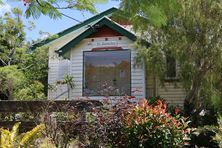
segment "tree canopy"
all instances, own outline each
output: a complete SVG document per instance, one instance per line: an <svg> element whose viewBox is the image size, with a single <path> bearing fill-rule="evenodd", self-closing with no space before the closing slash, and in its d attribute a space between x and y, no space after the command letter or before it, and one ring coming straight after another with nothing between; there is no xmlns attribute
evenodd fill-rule
<svg viewBox="0 0 222 148"><path fill-rule="evenodd" d="M18 60L19 53L21 53L24 47L25 34L24 29L24 25L21 19L22 12L20 9L16 8L14 8L13 10L12 8L12 13L5 13L5 15L0 17L0 31L1 29L0 36L0 65L4 65L4 66L13 64L15 62Z"/></svg>
<svg viewBox="0 0 222 148"><path fill-rule="evenodd" d="M163 0L165 1L159 0L136 0L138 1L132 0L121 0L120 8L123 10L126 15L126 16L130 17L132 23L135 30L140 29L147 30L145 29L151 25L152 25L160 27L162 25L166 25L168 17L171 15L172 15L180 9L180 6L177 0Z"/></svg>
<svg viewBox="0 0 222 148"><path fill-rule="evenodd" d="M95 4L98 3L104 3L108 1L109 0L61 0L63 1L59 0L18 0L25 5L23 6L28 8L25 10L26 17L31 17L31 16L35 19L39 18L42 14L45 15L46 15L53 19L61 18L62 16L62 15L66 16L70 17L69 16L62 13L61 12L60 10L68 9L72 9L82 11L87 11L91 13L96 13ZM3 1L1 0L0 0L0 4L2 3L3 5Z"/></svg>
<svg viewBox="0 0 222 148"><path fill-rule="evenodd" d="M150 7L159 6L153 10L161 9L160 13L156 13L157 17L157 22L152 20L155 13L149 13L152 9L145 7L148 3L146 1L142 1L138 4L126 0L123 8L127 9L127 4L131 4L128 7L133 8L125 10L132 14L131 15L132 22L137 32L141 35L141 39L150 43L149 46L145 46L144 42L139 41L138 46L140 50L138 55L139 59L144 58L149 67L150 70L157 74L162 79L164 79L166 71L166 54L176 59L179 68L177 76L183 83L187 91L186 101L188 104L196 102L205 102L209 100L213 101L216 106L221 105L222 89L221 91L222 81L222 30L222 2L219 0L207 0L209 1L199 0L194 1L192 0L172 1L170 0L163 4L167 6L163 6L157 3L161 1L149 1L154 2L154 6L150 5ZM135 7L139 5L142 7Z"/></svg>
<svg viewBox="0 0 222 148"><path fill-rule="evenodd" d="M2 31L0 33L0 85L0 94L1 98L6 99L17 99L21 100L28 99L45 99L47 91L47 83L48 61L48 47L42 47L32 52L29 50L25 42L25 35L24 31L25 27L21 19L22 12L19 8L14 8L11 13L5 13L5 15L0 18L0 27Z"/></svg>

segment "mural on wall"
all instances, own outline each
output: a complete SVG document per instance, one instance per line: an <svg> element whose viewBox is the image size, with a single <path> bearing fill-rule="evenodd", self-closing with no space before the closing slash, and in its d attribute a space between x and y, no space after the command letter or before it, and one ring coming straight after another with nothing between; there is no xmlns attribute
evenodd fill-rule
<svg viewBox="0 0 222 148"><path fill-rule="evenodd" d="M89 52L85 52L84 55L84 71L85 75L84 88L84 95L87 96L104 96L109 95L114 96L125 95L129 95L131 94L130 79L131 81L130 75L131 77L130 70L131 65L130 58L130 50L122 50L118 51L105 51Z"/></svg>

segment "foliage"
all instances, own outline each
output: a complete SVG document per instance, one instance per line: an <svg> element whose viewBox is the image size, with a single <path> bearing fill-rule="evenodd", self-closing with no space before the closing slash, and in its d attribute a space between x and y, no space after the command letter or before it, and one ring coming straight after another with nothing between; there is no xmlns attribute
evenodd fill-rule
<svg viewBox="0 0 222 148"><path fill-rule="evenodd" d="M47 95L48 77L48 47L45 46L37 48L34 52L33 50L31 53L27 51L25 55L24 53L22 58L23 58L22 62L18 63L19 67L24 73L24 74L27 79L29 84L36 84L36 81L40 82L41 84L35 86L37 86L44 85L44 89L41 91L46 95Z"/></svg>
<svg viewBox="0 0 222 148"><path fill-rule="evenodd" d="M65 15L59 11L61 10L66 9L72 9L82 11L87 11L91 13L96 13L96 10L94 4L97 3L103 3L108 1L106 0L66 0L62 1L58 0L19 0L23 2L24 6L28 7L27 8L25 13L27 18L28 17L32 16L35 19L39 18L42 15L40 14L46 15L53 19L61 18L62 15ZM0 0L0 5L2 2L2 0Z"/></svg>
<svg viewBox="0 0 222 148"><path fill-rule="evenodd" d="M180 120L179 116L175 117L171 116L170 114L166 112L166 104L161 101L158 101L156 106L153 107L149 105L145 99L144 100L140 100L135 108L129 109L125 119L125 124L126 132L128 139L128 146L131 147L177 147L180 145L184 145L185 129L188 127L186 123L182 118Z"/></svg>
<svg viewBox="0 0 222 148"><path fill-rule="evenodd" d="M24 49L24 44L25 36L24 29L24 25L21 19L22 13L22 11L21 10L17 8L13 8L12 11L12 13L5 13L5 15L0 17L0 31L1 29L0 36L0 66L4 66L11 65L14 63L18 63L19 61L19 55L21 55L23 53Z"/></svg>
<svg viewBox="0 0 222 148"><path fill-rule="evenodd" d="M222 36L221 30L222 18L222 2L213 0L206 1L198 0L194 1L190 0L181 0L183 1L178 1L179 9L176 11L168 9L166 15L167 19L166 23L160 26L151 24L145 20L139 21L136 20L132 23L138 28L137 30L141 35L141 40L138 41L138 48L139 50L138 59L145 59L146 64L153 73L157 74L162 81L166 75L166 55L176 59L179 69L177 72L178 77L184 85L187 92L185 108L186 109L194 104L193 108L188 110L192 110L196 107L205 105L207 108L211 104L205 102L213 100L215 106L219 109L219 105L221 101L221 88L222 56L222 52L221 50L222 44L221 40ZM136 10L137 13L147 14L150 11L145 9ZM151 43L149 45L145 44L144 41ZM137 23L143 24L145 25L137 25ZM188 115L191 112L187 110ZM172 5L170 2L168 6ZM146 27L142 26L146 25Z"/></svg>
<svg viewBox="0 0 222 148"><path fill-rule="evenodd" d="M41 133L44 129L46 127L42 124L41 124L37 126L31 130L23 134L18 135L19 131L19 127L20 123L17 123L13 126L12 131L11 131L4 129L2 129L0 130L1 134L1 140L0 147L5 148L10 148L19 147L17 148L24 147L30 147L37 138L41 137Z"/></svg>
<svg viewBox="0 0 222 148"><path fill-rule="evenodd" d="M53 147L51 148L58 147L74 147L81 143L80 137L85 133L86 125L88 126L84 121L84 116L83 112L78 109L80 108L76 108L67 103L67 104L58 109L58 111L52 113L50 110L50 105L44 109L40 117L39 121L45 125L45 129L43 133L43 137L39 142L40 147L44 148L45 147ZM66 110L66 112L61 112L61 110Z"/></svg>
<svg viewBox="0 0 222 148"><path fill-rule="evenodd" d="M44 85L39 81L29 79L24 72L15 65L11 66L0 67L0 94L4 95L7 99L11 100L15 99L20 100L39 100L46 99L46 97L44 93ZM30 73L34 73L34 71L30 71Z"/></svg>
<svg viewBox="0 0 222 148"><path fill-rule="evenodd" d="M193 131L195 132L192 132L191 136L190 145L192 147L215 147L215 148L219 147L217 141L215 140L214 139L215 134L216 136L217 126L201 126L197 128Z"/></svg>
<svg viewBox="0 0 222 148"><path fill-rule="evenodd" d="M19 8L14 8L11 13L5 13L5 15L0 18L0 29L2 30L0 33L0 74L1 72L0 81L0 93L1 99L13 99L13 97L17 97L20 100L25 98L28 99L44 99L47 92L47 86L48 64L48 47L42 47L35 50L34 52L30 53L25 45L25 36L24 29L25 27L21 19L22 12Z"/></svg>
<svg viewBox="0 0 222 148"><path fill-rule="evenodd" d="M26 77L30 80L36 80L42 82L43 84L45 83L45 79L47 79L48 69L48 47L44 46L42 47L40 47L33 51L29 52L27 50L26 54L23 54L23 61L19 63L18 62L19 67L23 70ZM41 70L41 74L40 72Z"/></svg>
<svg viewBox="0 0 222 148"><path fill-rule="evenodd" d="M108 98L104 100L103 101L104 106L99 108L94 108L92 113L88 114L87 119L90 124L89 125L88 130L87 130L89 134L87 134L89 143L88 144L89 146L94 147L126 147L127 141L123 128L123 125L124 113L126 109L133 106L130 102L129 104L127 97L124 97L114 103L112 100Z"/></svg>
<svg viewBox="0 0 222 148"><path fill-rule="evenodd" d="M222 116L219 116L218 119L218 130L215 136L215 139L218 143L221 148L222 146Z"/></svg>
<svg viewBox="0 0 222 148"><path fill-rule="evenodd" d="M184 113L183 108L181 106L175 105L177 106L168 103L167 102L165 99L159 96L155 97L151 97L147 98L147 101L149 105L153 106L158 105L158 102L161 101L164 103L167 103L167 109L165 110L172 115L172 116L180 114L181 115L185 114Z"/></svg>
<svg viewBox="0 0 222 148"><path fill-rule="evenodd" d="M176 147L179 145L184 145L186 136L186 132L187 124L183 119L178 116L176 117L171 116L170 114L166 112L166 104L164 104L159 99L158 104L153 106L148 104L146 100L141 100L135 105L132 103L126 97L113 104L110 100L104 100L108 106L104 108L94 109L93 113L88 118L90 125L87 130L89 134L87 134L90 146L95 147L161 147Z"/></svg>
<svg viewBox="0 0 222 148"><path fill-rule="evenodd" d="M16 91L21 89L24 85L25 81L25 77L21 70L18 70L17 66L6 66L4 67L0 67L0 94L2 94L7 98L11 100L13 99L14 94Z"/></svg>
<svg viewBox="0 0 222 148"><path fill-rule="evenodd" d="M135 30L141 30L141 29L145 30L151 25L157 26L166 25L167 23L168 16L173 14L173 13L178 11L180 9L180 5L179 5L177 0L163 0L165 1L157 0L141 0L137 1L127 0L122 0L120 8L124 10L124 13L126 13L126 16L130 17L131 22L133 22L134 26L133 26Z"/></svg>
<svg viewBox="0 0 222 148"><path fill-rule="evenodd" d="M65 79L56 81L56 85L61 85L66 84L67 86L68 92L68 96L66 97L70 98L70 94L71 88L72 90L75 86L74 81L74 77L68 74L65 74L64 78Z"/></svg>
<svg viewBox="0 0 222 148"><path fill-rule="evenodd" d="M166 104L159 100L156 105L149 105L145 99L140 100L138 103L134 104L132 98L133 97L127 97L122 98L116 102L110 99L103 100L104 105L95 107L89 112L83 111L70 106L69 104L65 105L56 112L52 112L48 110L50 108L44 108L43 114L40 115L41 119L39 120L45 128L41 130L41 137L33 140L32 142L27 142L32 139L30 134L34 132L28 132L26 135L22 134L16 138L17 140L15 144L20 144L25 143L30 145L28 146L36 145L43 147L76 147L74 146L83 147L161 147L176 147L179 145L183 146L187 140L189 132L187 129L187 124L181 116L177 115L175 118L166 112ZM59 112L64 109L68 111L65 112Z"/></svg>
<svg viewBox="0 0 222 148"><path fill-rule="evenodd" d="M17 100L45 100L46 98L45 94L44 93L44 85L41 83L37 81L35 81L27 87L25 87L16 91L14 98Z"/></svg>

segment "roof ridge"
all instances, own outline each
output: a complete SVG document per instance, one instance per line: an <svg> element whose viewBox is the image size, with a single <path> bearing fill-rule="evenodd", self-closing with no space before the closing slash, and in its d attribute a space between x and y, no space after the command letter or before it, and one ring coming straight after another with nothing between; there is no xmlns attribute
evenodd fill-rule
<svg viewBox="0 0 222 148"><path fill-rule="evenodd" d="M67 34L84 26L94 21L95 20L99 19L107 15L109 15L118 10L119 10L118 8L114 7L113 7L109 9L97 14L98 15L96 15L85 20L81 23L79 23L62 31L55 34L53 35L57 35L60 37L52 38L48 38L32 45L31 49L36 49L34 48L39 47L51 42L52 41L53 41Z"/></svg>
<svg viewBox="0 0 222 148"><path fill-rule="evenodd" d="M68 31L70 29L74 28L74 27L78 27L79 25L86 24L84 25L88 24L99 16L103 17L104 16L105 16L107 12L109 14L114 13L112 12L119 10L117 8L113 7L109 9L100 13L99 13L96 15L87 19L82 22L77 24L62 31L58 33L56 34L58 34ZM75 28L77 29L79 28Z"/></svg>

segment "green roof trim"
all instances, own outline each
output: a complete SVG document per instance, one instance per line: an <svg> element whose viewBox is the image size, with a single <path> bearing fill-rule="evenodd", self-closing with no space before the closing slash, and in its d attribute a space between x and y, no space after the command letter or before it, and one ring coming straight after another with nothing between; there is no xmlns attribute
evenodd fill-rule
<svg viewBox="0 0 222 148"><path fill-rule="evenodd" d="M78 36L62 47L58 50L57 51L59 55L59 56L63 56L63 55L74 47L81 41L92 34L96 32L96 28L99 27L106 26L123 35L127 37L133 41L136 41L137 37L131 32L125 29L108 18L106 17L103 18L82 33Z"/></svg>
<svg viewBox="0 0 222 148"><path fill-rule="evenodd" d="M115 12L119 10L120 9L118 9L114 7L113 7L109 9L92 17L86 20L81 23L78 24L63 31L56 34L54 34L58 37L54 38L50 38L50 37L42 41L32 45L31 49L33 50L34 49L38 47L40 47L49 43L55 40L72 32L76 30L93 22L99 19L100 19L105 16L108 16Z"/></svg>

